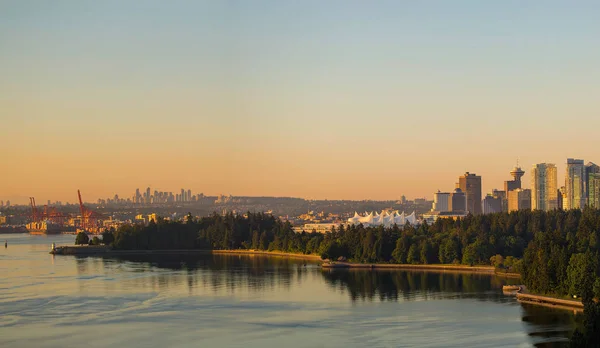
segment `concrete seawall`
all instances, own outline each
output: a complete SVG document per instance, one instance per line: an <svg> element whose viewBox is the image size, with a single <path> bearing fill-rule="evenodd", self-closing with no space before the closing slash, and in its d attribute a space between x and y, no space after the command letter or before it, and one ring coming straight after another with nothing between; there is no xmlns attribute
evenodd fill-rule
<svg viewBox="0 0 600 348"><path fill-rule="evenodd" d="M516 297L519 302L546 306L558 308L575 310L582 311L584 308L582 301L561 299L552 297L530 294L526 292L526 288L522 285L516 293Z"/></svg>
<svg viewBox="0 0 600 348"><path fill-rule="evenodd" d="M342 262L324 263L321 265L325 269L334 269L338 268L355 269L392 269L415 270L447 271L456 272L480 273L493 274L495 271L494 267L488 266L474 266L452 265L441 265L399 264L366 264Z"/></svg>

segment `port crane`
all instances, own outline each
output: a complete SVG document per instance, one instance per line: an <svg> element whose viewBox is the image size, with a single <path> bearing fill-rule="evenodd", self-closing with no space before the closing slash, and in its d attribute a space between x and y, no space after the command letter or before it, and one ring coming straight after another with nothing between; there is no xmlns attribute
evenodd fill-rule
<svg viewBox="0 0 600 348"><path fill-rule="evenodd" d="M78 196L80 208L81 220L81 228L85 231L93 232L91 230L97 229L99 221L104 219L103 215L91 210L84 205L83 202L80 190L78 190Z"/></svg>

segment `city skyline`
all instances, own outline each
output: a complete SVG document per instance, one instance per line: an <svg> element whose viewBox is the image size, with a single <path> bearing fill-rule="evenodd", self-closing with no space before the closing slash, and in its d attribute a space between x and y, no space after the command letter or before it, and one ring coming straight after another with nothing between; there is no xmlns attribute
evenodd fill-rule
<svg viewBox="0 0 600 348"><path fill-rule="evenodd" d="M571 157L600 162L600 149L589 145L600 125L597 100L600 23L596 19L600 4L591 2L584 6L555 2L452 3L441 1L424 3L335 1L290 3L277 1L164 3L158 2L62 2L8 1L0 3L0 74L0 94L2 174L0 199L26 205L29 197L74 202L79 188L87 201L128 193L137 187L175 192L180 186L211 195L300 197L310 199L396 200L402 196L431 198L438 189L451 193L456 176L468 171L482 177L482 196L506 182L506 173L519 157L528 183L532 164L544 162L557 164L559 187L565 182L564 160Z"/></svg>

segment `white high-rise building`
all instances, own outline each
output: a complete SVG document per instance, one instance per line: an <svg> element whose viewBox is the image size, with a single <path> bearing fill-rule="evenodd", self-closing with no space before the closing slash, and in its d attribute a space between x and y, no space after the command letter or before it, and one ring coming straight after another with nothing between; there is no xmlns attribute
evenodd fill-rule
<svg viewBox="0 0 600 348"><path fill-rule="evenodd" d="M584 160L568 158L567 161L565 180L565 189L566 196L563 205L566 209L581 209L585 206L586 202L585 184L586 180Z"/></svg>
<svg viewBox="0 0 600 348"><path fill-rule="evenodd" d="M438 189L438 192L434 193L434 200L432 208L433 211L444 212L450 211L450 206L449 202L450 198L450 193L448 192L440 192Z"/></svg>
<svg viewBox="0 0 600 348"><path fill-rule="evenodd" d="M531 195L531 206L532 210L542 210L546 211L553 210L558 208L557 172L557 169L555 165L550 163L541 163L533 166L532 171L531 184L532 182Z"/></svg>

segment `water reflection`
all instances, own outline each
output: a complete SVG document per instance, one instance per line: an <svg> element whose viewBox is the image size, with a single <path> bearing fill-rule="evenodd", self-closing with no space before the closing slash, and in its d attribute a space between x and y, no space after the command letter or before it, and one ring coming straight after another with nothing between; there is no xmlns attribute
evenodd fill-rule
<svg viewBox="0 0 600 348"><path fill-rule="evenodd" d="M518 279L501 278L483 274L395 270L321 270L318 264L300 260L259 256L236 255L140 255L115 258L76 258L76 266L80 279L88 280L96 276L104 277L100 285L111 291L148 291L158 293L183 289L185 296L221 295L233 295L237 298L255 297L270 298L274 296L283 301L293 298L298 301L314 298L302 293L308 288L312 289L314 295L324 297L319 301L335 301L345 297L354 305L372 302L411 302L427 300L441 300L464 299L503 304L507 307L522 308L521 323L532 345L540 347L557 347L564 346L581 316L575 317L572 312L517 303L513 296L504 295L501 290L502 285L519 283ZM80 286L91 286L85 280Z"/></svg>
<svg viewBox="0 0 600 348"><path fill-rule="evenodd" d="M347 289L352 300L371 301L375 299L382 301L396 301L400 299L407 301L419 299L454 298L472 298L505 302L508 298L497 291L505 284L513 284L519 281L512 279L504 279L482 274L453 273L447 272L441 273L425 271L387 270L370 271L358 270L334 270L330 271L323 271L323 276L332 287L337 288Z"/></svg>
<svg viewBox="0 0 600 348"><path fill-rule="evenodd" d="M81 257L77 258L77 272L82 275L99 272L98 266L102 267L104 275L108 275L136 273L140 276L133 276L119 280L132 283L136 288L144 288L154 290L164 289L185 284L190 292L194 289L212 289L215 294L224 291L231 293L240 291L263 292L267 290L282 289L288 288L295 284L300 284L309 272L318 270L318 264L283 258L271 258L258 256L238 255L137 255L133 256L110 257L102 258Z"/></svg>

